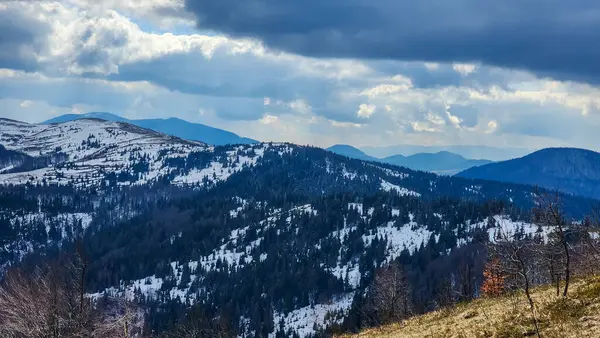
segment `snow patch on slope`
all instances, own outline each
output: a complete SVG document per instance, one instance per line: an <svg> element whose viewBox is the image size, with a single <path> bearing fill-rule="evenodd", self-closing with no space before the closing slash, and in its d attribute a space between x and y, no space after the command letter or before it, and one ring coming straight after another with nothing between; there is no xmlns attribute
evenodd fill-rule
<svg viewBox="0 0 600 338"><path fill-rule="evenodd" d="M101 298L105 295L116 297L122 297L131 301L135 299L136 295L140 295L146 298L152 299L156 299L158 293L162 291L165 280L152 275L137 280L127 281L121 281L119 287L112 287L95 293L87 294L91 299L96 300ZM197 277L194 275L198 265L198 262L187 262L189 268L191 273L190 278L190 282L182 288L179 287L182 281L183 273L183 265L178 262L171 262L170 266L175 277L173 281L175 286L171 289L167 291L172 299L179 298L183 303L193 304L196 300L196 294L189 291L190 287Z"/></svg>
<svg viewBox="0 0 600 338"><path fill-rule="evenodd" d="M398 193L399 195L404 196L413 196L418 197L422 196L420 194L402 187L393 184L384 180L381 180L380 187L380 189L387 192L394 191Z"/></svg>
<svg viewBox="0 0 600 338"><path fill-rule="evenodd" d="M390 221L386 226L381 227L377 227L375 231L371 231L372 235L363 235L363 240L366 245L370 245L373 240L377 237L387 240L388 245L387 256L387 260L388 262L400 256L400 253L405 249L409 251L412 254L422 246L426 245L433 234L432 232L414 222L411 222L398 227L394 221Z"/></svg>
<svg viewBox="0 0 600 338"><path fill-rule="evenodd" d="M297 309L286 314L275 312L274 317L275 331L268 336L274 338L280 321L283 321L286 330L295 332L302 338L307 337L316 333L315 328L324 328L336 324L341 324L343 320L346 316L351 306L354 293L347 293L331 300L331 302L324 304L318 304Z"/></svg>

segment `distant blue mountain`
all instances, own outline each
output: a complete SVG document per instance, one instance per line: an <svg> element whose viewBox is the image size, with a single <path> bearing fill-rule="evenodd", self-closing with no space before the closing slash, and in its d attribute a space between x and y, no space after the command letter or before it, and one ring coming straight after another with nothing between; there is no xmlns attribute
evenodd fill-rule
<svg viewBox="0 0 600 338"><path fill-rule="evenodd" d="M492 162L488 160L477 160L467 159L460 155L445 151L434 153L419 153L408 156L396 155L383 158L379 158L368 155L359 149L349 145L338 144L328 148L329 151L352 158L371 161L387 163L416 170L433 172L446 175L452 175L474 166L478 166L490 163Z"/></svg>
<svg viewBox="0 0 600 338"><path fill-rule="evenodd" d="M341 144L337 144L326 149L327 150L337 154L357 159L371 161L380 161L380 159L368 155L353 146Z"/></svg>
<svg viewBox="0 0 600 338"><path fill-rule="evenodd" d="M486 159L494 161L501 161L524 156L535 150L527 148L514 148L466 145L432 146L408 145L393 145L395 146L375 147L360 147L366 154L380 158L388 157L396 155L401 155L408 156L420 153L436 153L444 151L454 153L469 159Z"/></svg>
<svg viewBox="0 0 600 338"><path fill-rule="evenodd" d="M96 118L111 121L124 122L170 135L185 139L197 141L215 145L238 144L247 144L258 143L258 141L249 138L241 137L231 132L201 124L188 122L177 118L159 119L150 119L130 120L113 114L101 112L91 112L86 114L70 114L59 116L44 122L44 124L61 123L83 118Z"/></svg>
<svg viewBox="0 0 600 338"><path fill-rule="evenodd" d="M84 114L67 114L56 117L46 121L41 124L63 123L79 119L86 118L96 118L105 120L109 121L124 122L131 123L132 120L127 119L110 113L100 112L92 112Z"/></svg>
<svg viewBox="0 0 600 338"><path fill-rule="evenodd" d="M492 163L492 161L486 160L479 160L467 159L460 155L445 151L434 153L418 153L410 156L396 155L381 159L383 162L406 167L416 170L435 172L441 174L446 174L451 175L466 169L476 166Z"/></svg>
<svg viewBox="0 0 600 338"><path fill-rule="evenodd" d="M470 168L456 175L467 178L491 180L523 184L538 185L546 188L555 189L572 194L600 199L600 153L590 150L571 148L546 148L520 158Z"/></svg>

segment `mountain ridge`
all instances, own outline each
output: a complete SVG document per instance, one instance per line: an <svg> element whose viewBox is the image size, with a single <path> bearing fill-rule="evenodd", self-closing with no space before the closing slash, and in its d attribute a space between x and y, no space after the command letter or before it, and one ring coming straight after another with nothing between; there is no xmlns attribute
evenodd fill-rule
<svg viewBox="0 0 600 338"><path fill-rule="evenodd" d="M468 169L456 175L460 177L500 181L515 183L524 183L541 186L550 189L557 189L564 192L599 199L600 195L600 153L586 149L562 147L553 148L546 148L520 158L485 165Z"/></svg>
<svg viewBox="0 0 600 338"><path fill-rule="evenodd" d="M212 146L178 138L126 123L94 119L80 119L59 124L40 125L17 122L6 122L0 125L3 130L0 142L7 150L20 152L32 157L49 156L60 154L67 156L61 163L51 163L40 172L22 171L23 177L0 175L5 183L34 182L50 177L58 178L64 182L69 182L63 177L67 172L71 181L90 176L90 170L96 170L105 175L109 168L116 173L122 172L127 178L122 183L149 182L138 178L145 175L156 181L163 177L175 182L209 182L216 183L238 172L243 172L263 164L271 166L285 158L291 155L290 160L298 161L309 155L316 161L313 165L325 175L337 175L345 181L366 183L380 191L390 190L420 194L464 196L464 191L473 196L481 195L481 182L466 180L462 177L450 178L385 163L367 162L338 155L331 157L332 153L322 149L285 143L261 143L248 145ZM502 189L502 184L491 182L487 185ZM530 193L525 185L520 188L524 191L523 197ZM369 178L366 172L371 172L375 175ZM346 187L346 189L356 188L360 185ZM299 154L303 157L295 159ZM463 188L454 189L450 186ZM204 159L198 160L198 155Z"/></svg>
<svg viewBox="0 0 600 338"><path fill-rule="evenodd" d="M349 145L343 144L337 144L330 147L326 148L326 150L333 152L337 154L361 160L365 160L369 161L380 162L381 159L368 155L359 149L355 147Z"/></svg>
<svg viewBox="0 0 600 338"><path fill-rule="evenodd" d="M435 153L419 153L407 156L399 155L383 158L382 161L393 164L402 166L406 166L412 169L426 171L451 174L475 166L491 163L492 161L478 159L480 160L467 159L460 155L446 151L442 151Z"/></svg>
<svg viewBox="0 0 600 338"><path fill-rule="evenodd" d="M493 161L501 161L524 156L535 150L526 148L504 148L488 146L466 145L431 146L411 145L392 145L394 146L372 147L361 147L368 155L379 157L383 157L392 156L398 154L406 156L418 153L433 153L441 151L448 151L470 159L485 159Z"/></svg>
<svg viewBox="0 0 600 338"><path fill-rule="evenodd" d="M540 228L528 221L526 211L535 206L532 186L437 175L384 163L354 159L314 147L280 143L214 146L184 140L129 124L92 118L47 125L0 122L0 144L6 147L6 162L19 160L22 153L34 159L63 155L57 162L42 163L40 168L20 168L19 172L0 173L0 273L8 267L72 247L80 240L90 262L86 293L93 299L114 296L133 300L148 309L152 329L164 329L163 323L177 324L176 315L200 304L216 315L227 314L239 336L315 337L331 326L344 325L372 281L375 268L397 260L406 262L412 284L421 287L416 300L423 312L447 280L466 267L448 262L466 262L478 274L482 266L466 257L485 257L481 240L493 236L499 224L528 235L536 234ZM588 199L565 195L563 204L571 217L581 218L587 211Z"/></svg>
<svg viewBox="0 0 600 338"><path fill-rule="evenodd" d="M471 167L490 163L493 161L485 160L477 160L467 159L460 155L446 151L441 151L434 153L418 153L407 156L401 155L395 155L382 158L373 157L369 155L357 148L349 145L342 144L338 144L325 149L335 153L357 159L391 164L406 167L415 170L426 171L446 175L452 175Z"/></svg>
<svg viewBox="0 0 600 338"><path fill-rule="evenodd" d="M50 124L61 123L86 118L96 118L111 121L120 122L124 122L178 137L185 139L217 145L234 144L247 144L258 143L258 141L252 139L239 136L234 133L202 124L189 122L181 119L172 117L164 119L141 119L137 120L124 118L110 113L102 112L92 112L84 114L70 114L62 115L46 121L41 124Z"/></svg>

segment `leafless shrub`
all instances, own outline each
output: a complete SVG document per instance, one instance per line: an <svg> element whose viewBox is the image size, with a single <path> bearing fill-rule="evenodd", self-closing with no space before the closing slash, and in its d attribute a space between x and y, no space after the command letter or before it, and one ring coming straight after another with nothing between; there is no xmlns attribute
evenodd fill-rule
<svg viewBox="0 0 600 338"><path fill-rule="evenodd" d="M365 310L368 314L367 318L370 318L371 325L379 325L401 320L410 316L412 312L411 297L411 292L409 283L407 277L399 263L394 262L388 266L380 269L376 272L374 280L367 294Z"/></svg>
<svg viewBox="0 0 600 338"><path fill-rule="evenodd" d="M0 288L0 337L9 338L110 338L117 337L130 338L136 332L135 327L139 327L140 314L132 304L122 301L105 304L100 308L94 305L92 300L85 296L85 276L87 265L82 255L78 254L74 259L67 261L54 261L29 273L16 269L8 272Z"/></svg>
<svg viewBox="0 0 600 338"><path fill-rule="evenodd" d="M184 321L173 330L162 335L161 338L231 338L236 336L229 326L227 319L223 316L212 318L200 307L196 307L188 313Z"/></svg>
<svg viewBox="0 0 600 338"><path fill-rule="evenodd" d="M500 223L499 235L494 244L490 245L489 249L493 257L499 260L501 268L504 270L502 274L507 277L505 280L509 289L521 289L525 293L529 306L536 335L540 338L540 333L535 304L531 294L532 283L531 279L534 271L536 269L535 258L539 251L539 242L527 239L516 238L514 234L511 235Z"/></svg>
<svg viewBox="0 0 600 338"><path fill-rule="evenodd" d="M550 242L546 249L550 250L550 256L554 262L560 262L563 266L563 274L565 283L562 295L565 297L568 295L568 291L571 278L571 248L568 240L567 233L569 230L568 224L563 213L559 193L553 194L538 194L538 207L533 210L534 221L541 226L550 228L552 231L550 238ZM558 276L557 283L561 280Z"/></svg>

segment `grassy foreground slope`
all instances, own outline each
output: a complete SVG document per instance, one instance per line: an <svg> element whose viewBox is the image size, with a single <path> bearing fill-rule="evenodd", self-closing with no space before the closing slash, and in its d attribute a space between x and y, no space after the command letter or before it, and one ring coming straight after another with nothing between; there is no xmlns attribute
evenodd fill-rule
<svg viewBox="0 0 600 338"><path fill-rule="evenodd" d="M415 337L451 337L455 338L488 337L506 338L511 337L536 337L531 315L525 295L520 292L498 298L478 299L469 303L460 304L453 308L441 310L412 318L403 322L368 330L358 334L344 336L349 337L374 338L395 337L409 338ZM537 309L537 314L541 337L600 337L600 277L591 277L574 282L567 298L557 297L555 288L548 286L536 288L533 294Z"/></svg>

